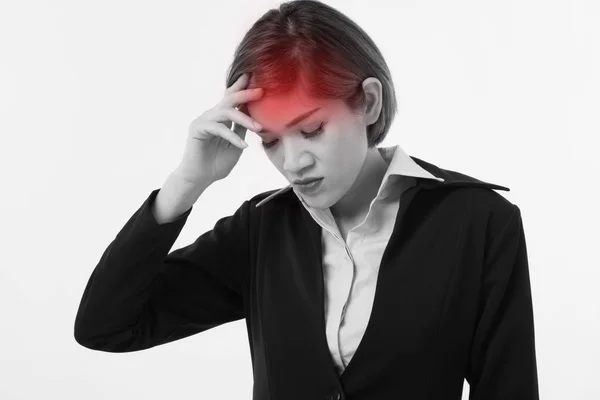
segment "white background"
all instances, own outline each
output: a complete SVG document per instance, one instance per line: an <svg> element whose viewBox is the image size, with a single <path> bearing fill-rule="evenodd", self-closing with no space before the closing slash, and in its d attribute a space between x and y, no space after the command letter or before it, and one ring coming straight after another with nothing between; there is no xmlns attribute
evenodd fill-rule
<svg viewBox="0 0 600 400"><path fill-rule="evenodd" d="M0 145L2 262L0 272L1 337L0 342L0 399L251 399L252 386L250 353L243 319L176 342L135 353L113 354L89 350L76 343L73 334L74 320L85 285L105 248L153 189L159 188L181 159L189 122L221 99L225 86L225 73L239 40L257 18L280 3L276 1L33 1L1 1L0 6ZM534 306L537 357L541 399L600 399L599 259L599 176L600 6L596 0L445 1L325 0L357 22L377 43L392 70L400 111L383 146L399 144L408 153L439 166L511 188L499 193L521 208L527 239ZM265 155L254 132L247 133L248 148L229 177L212 185L197 203L173 249L187 245L253 195L288 184Z"/></svg>

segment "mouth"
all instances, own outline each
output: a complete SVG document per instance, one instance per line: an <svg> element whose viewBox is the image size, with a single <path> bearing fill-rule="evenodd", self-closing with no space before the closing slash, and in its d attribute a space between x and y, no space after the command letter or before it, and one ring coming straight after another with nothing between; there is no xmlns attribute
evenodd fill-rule
<svg viewBox="0 0 600 400"><path fill-rule="evenodd" d="M298 183L294 182L293 185L301 191L306 193L308 192L312 192L318 189L320 186L324 178L318 178L314 179L305 181L308 183Z"/></svg>
<svg viewBox="0 0 600 400"><path fill-rule="evenodd" d="M323 179L323 177L320 177L316 178L310 178L303 180L298 180L291 182L296 185L301 185L308 184L312 182L314 182L318 180Z"/></svg>

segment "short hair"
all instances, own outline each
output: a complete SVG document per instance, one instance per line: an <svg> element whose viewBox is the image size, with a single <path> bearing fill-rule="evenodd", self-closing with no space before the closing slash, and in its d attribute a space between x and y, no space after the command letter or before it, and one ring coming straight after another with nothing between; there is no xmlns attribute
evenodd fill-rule
<svg viewBox="0 0 600 400"><path fill-rule="evenodd" d="M251 76L247 88L263 87L263 98L276 94L285 94L299 87L310 97L324 99L343 100L354 114L364 107L366 99L361 83L368 77L374 76L382 83L382 108L378 120L367 127L367 141L370 148L382 142L387 134L397 110L397 105L391 73L378 47L362 28L341 12L317 0L295 0L282 3L279 7L268 11L254 23L237 47L226 77L226 87L230 87L244 72Z"/></svg>

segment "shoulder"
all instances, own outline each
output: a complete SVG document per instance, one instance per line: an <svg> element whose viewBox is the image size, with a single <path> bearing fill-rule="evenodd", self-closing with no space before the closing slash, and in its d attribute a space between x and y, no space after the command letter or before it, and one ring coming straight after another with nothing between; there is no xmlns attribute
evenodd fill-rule
<svg viewBox="0 0 600 400"><path fill-rule="evenodd" d="M261 209L270 210L274 207L279 208L282 206L297 205L298 201L290 185L283 187L262 192L255 195L246 201L249 206L258 210Z"/></svg>
<svg viewBox="0 0 600 400"><path fill-rule="evenodd" d="M481 227L483 221L483 227L494 230L500 229L509 220L521 215L519 208L503 195L502 191L510 191L509 187L490 181L481 179L470 174L449 169L442 168L419 159L414 159L417 163L437 177L444 180L439 182L428 179L418 179L418 184L422 184L423 189L418 196L420 201L436 208L438 212L448 216L452 215L460 217L463 221L468 219Z"/></svg>

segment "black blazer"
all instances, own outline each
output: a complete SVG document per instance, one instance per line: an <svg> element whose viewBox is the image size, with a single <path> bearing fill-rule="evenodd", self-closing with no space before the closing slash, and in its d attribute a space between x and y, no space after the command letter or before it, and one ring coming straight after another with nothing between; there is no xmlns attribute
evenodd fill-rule
<svg viewBox="0 0 600 400"><path fill-rule="evenodd" d="M360 345L344 372L338 376L328 349L325 332L321 239L321 229L290 190L258 208L254 205L275 191L261 193L246 201L233 214L218 220L214 227L187 246L170 252L193 207L173 222L158 225L150 209L160 188L153 190L104 251L85 288L74 325L75 341L88 348L108 352L132 352L178 340L245 317L252 360L254 381L253 400L304 400L313 399L382 400L399 399L422 400L460 400L465 377L470 385L470 400L538 400L538 391L533 312L526 245L520 209L493 190L510 190L412 157L415 162L445 182L417 178L417 184L403 193L395 225L382 259L371 316Z"/></svg>

